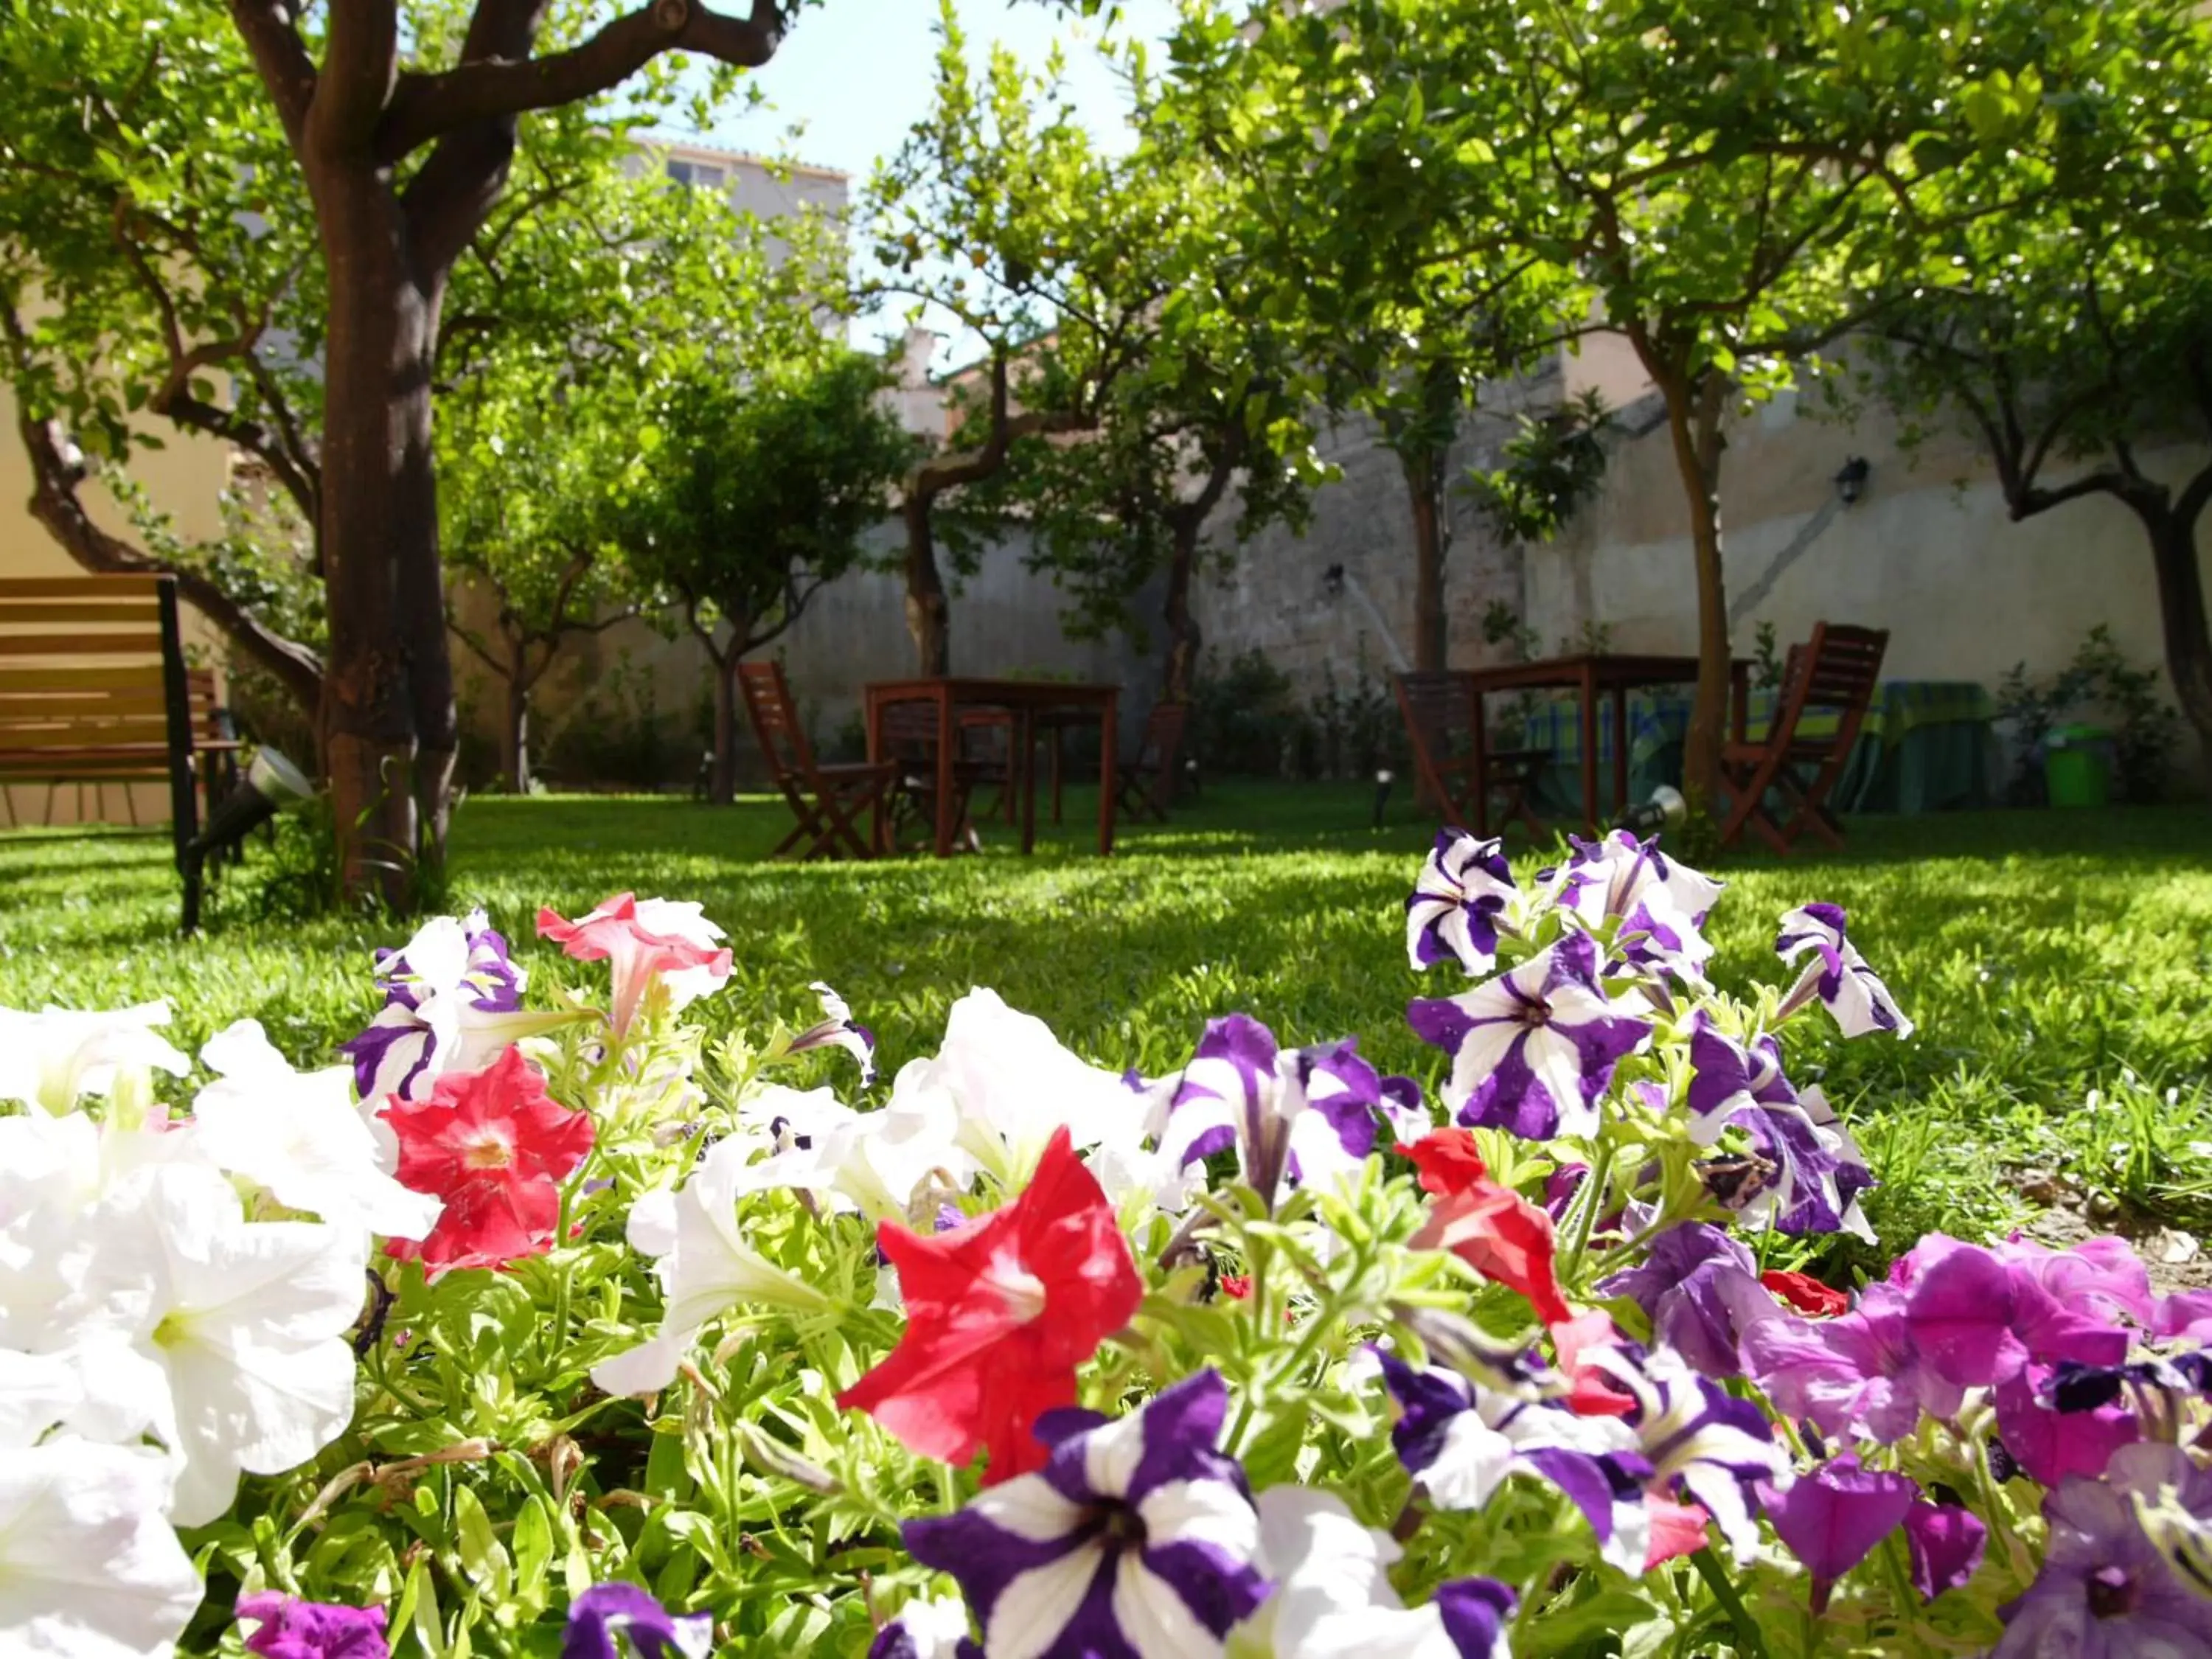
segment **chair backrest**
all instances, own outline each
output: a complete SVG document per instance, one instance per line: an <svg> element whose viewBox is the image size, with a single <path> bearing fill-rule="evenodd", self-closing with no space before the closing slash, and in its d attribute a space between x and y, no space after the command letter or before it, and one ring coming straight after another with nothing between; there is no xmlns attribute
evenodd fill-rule
<svg viewBox="0 0 2212 1659"><path fill-rule="evenodd" d="M908 765L934 761L939 737L938 710L935 704L915 700L886 703L878 715L884 758ZM964 744L965 738L956 732L956 741Z"/></svg>
<svg viewBox="0 0 2212 1659"><path fill-rule="evenodd" d="M797 782L812 789L818 783L815 759L805 730L798 718L781 662L773 660L739 663L738 669L738 683L758 744L780 787L787 787Z"/></svg>
<svg viewBox="0 0 2212 1659"><path fill-rule="evenodd" d="M179 847L198 830L191 763L195 729L180 641L174 577L135 574L0 580L0 776L51 781L168 778L173 830Z"/></svg>
<svg viewBox="0 0 2212 1659"><path fill-rule="evenodd" d="M1475 702L1470 681L1462 672L1406 672L1393 678L1415 769L1418 799L1428 799L1449 823L1459 823L1462 811L1448 781L1455 767L1464 767L1472 747Z"/></svg>
<svg viewBox="0 0 2212 1659"><path fill-rule="evenodd" d="M1806 642L1791 646L1785 662L1780 703L1769 741L1773 744L1805 749L1817 746L1831 755L1847 755L1856 742L1866 711L1878 686L1888 632L1850 625L1820 623ZM1835 709L1839 716L1833 737L1808 739L1798 735L1804 714L1814 709Z"/></svg>

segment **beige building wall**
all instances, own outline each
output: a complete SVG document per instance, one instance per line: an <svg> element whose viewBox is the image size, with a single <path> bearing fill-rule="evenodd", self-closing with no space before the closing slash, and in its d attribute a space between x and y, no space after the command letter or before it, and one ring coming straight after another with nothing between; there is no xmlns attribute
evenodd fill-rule
<svg viewBox="0 0 2212 1659"><path fill-rule="evenodd" d="M1981 450L1960 438L1934 443L1909 457L1897 447L1895 422L1877 407L1846 424L1814 418L1794 392L1732 420L1722 473L1724 565L1735 652L1749 655L1760 623L1771 621L1781 642L1803 638L1818 620L1863 623L1891 630L1886 678L1978 681L1992 687L2015 663L2046 673L2065 664L2093 625L2106 623L2131 661L2162 666L2163 650L2148 551L2136 520L2117 502L2093 496L2014 524ZM1527 617L1547 644L1595 623L1608 626L1615 649L1690 653L1696 648L1695 593L1683 491L1654 397L1623 409L1601 493L1554 544L1527 551ZM1863 493L1853 506L1838 506L1834 475L1854 455L1870 463ZM2203 460L2202 447L2149 453L2146 467L2174 474Z"/></svg>

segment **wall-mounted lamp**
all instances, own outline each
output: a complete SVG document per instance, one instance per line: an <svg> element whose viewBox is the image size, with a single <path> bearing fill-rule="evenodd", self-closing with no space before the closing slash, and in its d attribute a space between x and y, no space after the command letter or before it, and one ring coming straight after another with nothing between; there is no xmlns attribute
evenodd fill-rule
<svg viewBox="0 0 2212 1659"><path fill-rule="evenodd" d="M1344 565L1340 562L1330 565L1325 569L1322 579L1324 592L1331 599L1341 597L1345 590L1346 573Z"/></svg>
<svg viewBox="0 0 2212 1659"><path fill-rule="evenodd" d="M1863 492L1870 470L1869 462L1862 457L1850 457L1836 475L1833 481L1842 504L1847 507L1856 502Z"/></svg>

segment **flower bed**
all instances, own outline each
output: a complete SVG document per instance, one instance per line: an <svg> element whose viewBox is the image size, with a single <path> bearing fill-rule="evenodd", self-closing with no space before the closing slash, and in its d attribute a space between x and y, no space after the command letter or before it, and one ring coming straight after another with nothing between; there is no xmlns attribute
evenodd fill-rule
<svg viewBox="0 0 2212 1659"><path fill-rule="evenodd" d="M1702 926L1720 885L1620 835L1519 889L1494 844L1447 832L1407 905L1408 958L1468 986L1412 1001L1408 1019L1450 1059L1441 1099L1370 1067L1352 1038L1293 1049L1243 1013L1211 1022L1181 1073L1156 1080L1095 1068L987 990L954 1006L939 1051L876 1085L872 1039L830 990L811 1029L733 1033L717 1003L731 957L696 907L627 896L538 927L607 988L538 1000L482 916L434 921L374 964L386 1005L334 1069L297 1074L246 1020L204 1046L209 1081L173 1109L160 1081L191 1067L159 1035L166 1009L1 1015L0 1216L0 1652L76 1656L246 1650L281 1656L801 1652L931 1656L1978 1653L2212 1656L2212 1293L2157 1295L2126 1244L1918 1240L1881 1279L1847 1291L1790 1270L1808 1236L1855 1230L1872 1173L1818 1090L1789 1081L1782 1035L1823 1006L1848 1036L1909 1038L1911 1028L1830 906L1792 911L1777 940L1790 982L1731 997L1707 984ZM847 1050L872 1108L792 1083Z"/></svg>

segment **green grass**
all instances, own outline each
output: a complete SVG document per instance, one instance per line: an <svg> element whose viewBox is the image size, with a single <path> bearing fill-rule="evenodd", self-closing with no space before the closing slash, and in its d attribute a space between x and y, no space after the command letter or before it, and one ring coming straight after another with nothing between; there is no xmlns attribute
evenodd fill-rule
<svg viewBox="0 0 2212 1659"><path fill-rule="evenodd" d="M1441 1060L1407 1032L1400 906L1430 833L1401 801L1384 830L1370 830L1364 788L1226 783L1164 829L1129 830L1114 860L1091 857L1085 799L1025 861L1001 830L982 858L804 867L763 861L788 818L770 801L719 811L678 800L630 799L474 799L456 817L451 878L455 908L481 902L535 969L560 972L530 923L540 902L573 915L618 890L699 900L731 935L737 961L730 1018L809 1016L808 980L827 978L877 1030L889 1066L933 1050L949 1003L972 985L991 985L1102 1064L1158 1071L1180 1063L1206 1016L1247 1008L1292 1042L1357 1033L1378 1064L1436 1081ZM2021 1219L2041 1176L2067 1176L2106 1210L2198 1228L2212 1218L2212 816L2180 808L2085 814L1996 813L1859 822L1842 857L1717 864L1732 885L1713 921L1722 984L1781 975L1770 947L1777 916L1792 904L1823 897L1850 909L1853 936L1922 1027L1916 1041L1840 1042L1818 1018L1796 1021L1788 1036L1792 1076L1820 1081L1854 1120L1886 1182L1872 1211L1891 1243L1933 1227L1985 1233ZM174 938L176 890L159 837L35 830L0 836L0 1005L96 1006L167 995L186 1048L235 1017L255 1015L297 1061L320 1060L374 1009L368 952L404 930L349 917L302 923L265 919L260 848L217 895L201 938Z"/></svg>

